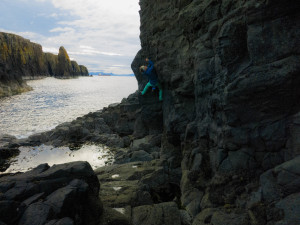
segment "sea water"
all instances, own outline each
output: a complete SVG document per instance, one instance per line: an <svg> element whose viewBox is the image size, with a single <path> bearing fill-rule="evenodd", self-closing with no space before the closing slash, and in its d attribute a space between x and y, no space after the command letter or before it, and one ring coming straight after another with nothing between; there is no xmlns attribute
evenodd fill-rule
<svg viewBox="0 0 300 225"><path fill-rule="evenodd" d="M63 79L47 78L40 80L35 80L26 82L35 90L22 94L0 99L0 135L7 134L15 136L18 138L25 138L33 134L50 130L60 124L65 122L69 122L88 113L97 111L113 103L121 102L121 100L137 90L137 82L135 77L96 76L91 77L82 77L75 79Z"/></svg>
<svg viewBox="0 0 300 225"><path fill-rule="evenodd" d="M135 77L94 76L92 77L82 77L75 79L63 79L47 78L40 80L35 80L27 82L34 90L20 95L0 99L0 135L7 134L15 136L18 138L25 138L33 134L50 130L62 123L71 121L90 112L95 112L113 103L121 102L121 100L137 90L137 82ZM54 164L80 160L87 161L95 168L104 164L112 161L109 153L109 149L99 146L89 145L70 154L70 149L66 148L54 148L50 146L37 146L33 148L20 147L21 154L16 158L7 172L25 171L42 163Z"/></svg>

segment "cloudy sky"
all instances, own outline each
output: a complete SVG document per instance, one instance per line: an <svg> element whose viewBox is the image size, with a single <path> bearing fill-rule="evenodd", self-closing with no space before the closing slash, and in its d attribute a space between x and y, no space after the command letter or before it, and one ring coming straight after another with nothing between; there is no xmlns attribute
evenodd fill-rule
<svg viewBox="0 0 300 225"><path fill-rule="evenodd" d="M60 46L65 47L71 59L75 60L80 64L87 66L90 72L99 71L123 74L133 73L130 67L130 65L135 55L140 48L139 33L139 29L140 21L138 12L140 8L137 0L0 0L0 32L7 32L20 35L42 45L44 52L51 52L57 54Z"/></svg>

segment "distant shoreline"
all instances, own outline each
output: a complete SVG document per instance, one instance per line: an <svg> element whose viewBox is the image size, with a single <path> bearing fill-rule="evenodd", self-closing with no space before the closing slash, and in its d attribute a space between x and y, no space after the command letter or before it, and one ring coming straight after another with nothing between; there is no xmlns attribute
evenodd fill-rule
<svg viewBox="0 0 300 225"><path fill-rule="evenodd" d="M131 77L135 75L133 74L118 74L110 73L96 72L90 72L89 75L92 76L101 76L99 77L104 76L118 76L122 77L129 76Z"/></svg>

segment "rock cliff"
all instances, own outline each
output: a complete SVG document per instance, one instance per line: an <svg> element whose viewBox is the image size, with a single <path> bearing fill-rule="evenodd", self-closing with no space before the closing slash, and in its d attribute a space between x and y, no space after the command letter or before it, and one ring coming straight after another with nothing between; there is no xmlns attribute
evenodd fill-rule
<svg viewBox="0 0 300 225"><path fill-rule="evenodd" d="M283 192L276 199L268 197L268 185L281 182L273 180L280 173L277 166L298 156L300 152L300 128L299 124L300 112L299 98L300 94L300 68L299 64L300 56L300 22L299 5L292 1L247 1L189 0L163 1L141 0L141 19L140 36L142 48L132 63L132 68L139 82L139 89L143 88L145 82L138 70L138 66L145 64L144 57L149 56L155 63L155 67L164 89L164 100L161 107L161 118L140 117L144 125L153 127L153 120L157 123L156 131L163 127L160 158L166 160L171 168L181 168L182 174L180 184L182 205L195 220L194 224L230 224L258 224L275 224L274 220L285 220L289 224L296 224L293 218L276 216L274 211L276 207L270 207L270 203L287 202L295 192L299 202L299 186L293 183L298 190ZM158 115L157 106L153 109L147 104L141 108L149 115ZM246 202L258 193L260 194L253 203ZM286 183L282 184L281 188L286 189ZM294 159L294 166L299 168Z"/></svg>
<svg viewBox="0 0 300 225"><path fill-rule="evenodd" d="M67 53L63 47L60 48L58 56L50 53L43 53L41 45L33 43L28 40L16 35L0 32L0 97L16 94L30 89L23 80L26 79L33 79L48 76L60 77L81 76L88 76L88 71L86 67L80 68L76 62L71 62Z"/></svg>
<svg viewBox="0 0 300 225"><path fill-rule="evenodd" d="M73 66L71 62L67 52L64 47L60 47L58 57L57 75L60 76L65 76L67 77L71 75L73 71L71 70L73 70L72 66Z"/></svg>
<svg viewBox="0 0 300 225"><path fill-rule="evenodd" d="M45 53L45 62L48 69L48 71L50 76L55 76L57 74L58 60L58 56L51 53Z"/></svg>

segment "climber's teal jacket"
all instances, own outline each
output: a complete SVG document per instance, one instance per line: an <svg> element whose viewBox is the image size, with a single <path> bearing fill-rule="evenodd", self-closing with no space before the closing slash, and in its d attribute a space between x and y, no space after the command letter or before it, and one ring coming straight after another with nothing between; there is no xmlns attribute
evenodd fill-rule
<svg viewBox="0 0 300 225"><path fill-rule="evenodd" d="M149 80L149 82L151 85L154 90L157 84L158 78L154 68L154 63L150 60L149 59L147 69L143 74L147 76Z"/></svg>

